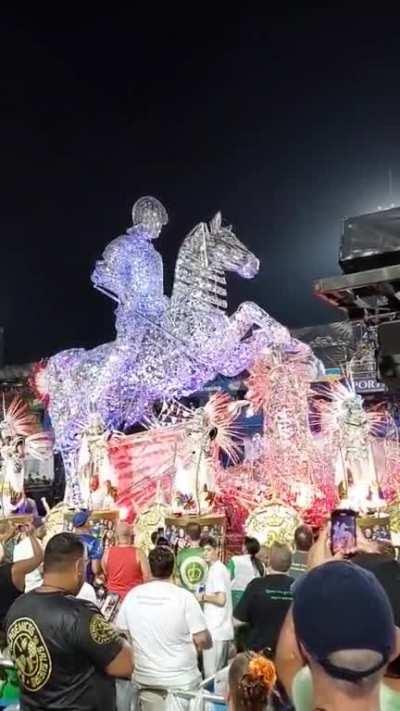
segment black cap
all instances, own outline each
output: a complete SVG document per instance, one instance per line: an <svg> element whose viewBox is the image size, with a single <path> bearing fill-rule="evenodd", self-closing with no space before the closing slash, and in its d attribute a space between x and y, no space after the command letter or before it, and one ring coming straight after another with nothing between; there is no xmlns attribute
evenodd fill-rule
<svg viewBox="0 0 400 711"><path fill-rule="evenodd" d="M311 657L321 665L330 676L349 681L356 681L372 674L387 664L395 645L395 629L393 613L387 596L381 585L372 573L348 562L340 561L331 561L312 570L299 581L295 591L293 610L294 623L297 637ZM364 670L354 670L336 666L328 659L333 653L346 650L366 650L373 651L381 655L379 663Z"/></svg>
<svg viewBox="0 0 400 711"><path fill-rule="evenodd" d="M73 526L76 528L84 527L90 518L90 511L86 509L83 509L74 514L74 515L72 519Z"/></svg>

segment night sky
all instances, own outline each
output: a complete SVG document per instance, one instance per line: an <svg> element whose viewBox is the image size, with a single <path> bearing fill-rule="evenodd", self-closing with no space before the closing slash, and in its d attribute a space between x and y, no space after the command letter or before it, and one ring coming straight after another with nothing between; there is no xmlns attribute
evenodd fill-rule
<svg viewBox="0 0 400 711"><path fill-rule="evenodd" d="M0 323L5 329L7 363L24 363L72 346L93 346L113 338L113 303L94 290L88 276L106 244L129 225L131 204L143 193L158 196L169 210L170 224L156 244L164 259L168 293L178 246L191 227L220 209L241 238L262 260L261 274L251 283L232 276L229 282L232 309L244 300L253 299L288 326L302 326L334 320L338 314L312 297L312 279L337 273L337 256L342 217L370 211L387 202L387 172L393 170L394 199L398 203L400 183L399 15L364 14L299 8L254 16L244 9L219 15L202 5L202 12L174 15L157 11L153 2L148 12L136 10L90 15L61 12L52 15L3 12L0 33L1 260L0 291Z"/></svg>

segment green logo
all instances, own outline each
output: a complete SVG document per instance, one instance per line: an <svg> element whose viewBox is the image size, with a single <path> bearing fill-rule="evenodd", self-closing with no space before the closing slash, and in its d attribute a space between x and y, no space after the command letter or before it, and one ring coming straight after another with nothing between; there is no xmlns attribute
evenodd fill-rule
<svg viewBox="0 0 400 711"><path fill-rule="evenodd" d="M194 590L204 581L207 570L207 565L203 558L199 556L190 556L183 561L180 567L180 573L181 579L185 587L190 590Z"/></svg>

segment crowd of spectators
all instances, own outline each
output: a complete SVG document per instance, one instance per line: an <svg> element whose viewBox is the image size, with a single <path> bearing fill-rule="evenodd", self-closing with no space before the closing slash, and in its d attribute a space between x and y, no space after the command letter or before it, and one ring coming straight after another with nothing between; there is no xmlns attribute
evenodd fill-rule
<svg viewBox="0 0 400 711"><path fill-rule="evenodd" d="M0 527L0 626L3 654L14 662L21 683L21 710L56 709L67 711L189 710L190 698L199 694L203 679L216 679L230 709L318 711L392 711L400 709L400 570L392 545L366 540L359 530L356 549L349 555L331 555L328 526L316 533L303 524L296 530L292 547L275 541L267 551L253 538L245 538L241 552L223 564L218 540L209 535L202 537L198 522L188 525L189 547L175 552L161 531L155 532L148 557L134 545L131 527L123 522L117 526L115 544L103 552L90 529L88 512L82 511L74 516L74 531L54 535L43 549L45 527L40 519L13 537L9 525ZM118 599L117 612L111 622L104 614L94 588L99 583Z"/></svg>

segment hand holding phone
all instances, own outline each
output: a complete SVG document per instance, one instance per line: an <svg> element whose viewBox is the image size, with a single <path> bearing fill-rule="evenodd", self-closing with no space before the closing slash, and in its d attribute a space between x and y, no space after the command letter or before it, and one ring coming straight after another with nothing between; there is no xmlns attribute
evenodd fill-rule
<svg viewBox="0 0 400 711"><path fill-rule="evenodd" d="M347 554L353 552L356 547L357 539L357 513L350 509L337 509L331 513L331 528L330 532L331 550L333 555L339 553Z"/></svg>

